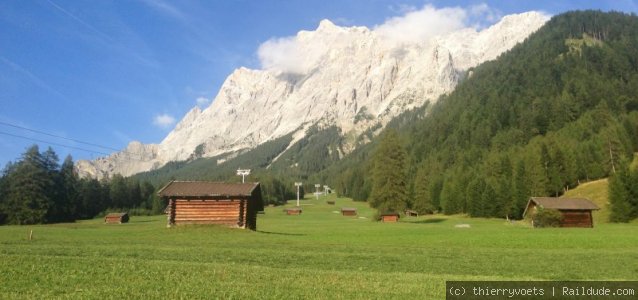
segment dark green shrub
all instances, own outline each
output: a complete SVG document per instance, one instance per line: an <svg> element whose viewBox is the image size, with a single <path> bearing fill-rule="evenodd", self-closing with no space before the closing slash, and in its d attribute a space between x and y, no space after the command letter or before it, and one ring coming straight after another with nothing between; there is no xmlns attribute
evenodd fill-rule
<svg viewBox="0 0 638 300"><path fill-rule="evenodd" d="M560 227L560 223L563 217L561 213L557 210L553 209L549 209L539 208L537 212L533 215L533 223L534 227Z"/></svg>

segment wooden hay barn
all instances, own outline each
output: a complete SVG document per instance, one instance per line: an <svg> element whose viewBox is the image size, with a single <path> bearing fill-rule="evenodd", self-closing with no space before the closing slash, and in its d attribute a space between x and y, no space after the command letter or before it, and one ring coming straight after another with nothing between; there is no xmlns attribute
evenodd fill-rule
<svg viewBox="0 0 638 300"><path fill-rule="evenodd" d="M296 207L292 208L288 208L284 209L287 215L299 215L303 212L302 211L301 207Z"/></svg>
<svg viewBox="0 0 638 300"><path fill-rule="evenodd" d="M522 216L525 217L536 212L539 207L546 209L554 209L559 211L563 217L560 223L560 227L588 227L593 228L592 210L599 210L598 206L589 200L581 198L566 198L544 197L531 197Z"/></svg>
<svg viewBox="0 0 638 300"><path fill-rule="evenodd" d="M343 216L355 216L357 215L357 211L356 208L351 208L343 207L345 208L341 208L341 212Z"/></svg>
<svg viewBox="0 0 638 300"><path fill-rule="evenodd" d="M413 210L405 210L405 215L408 216L418 217L419 215L417 211Z"/></svg>
<svg viewBox="0 0 638 300"><path fill-rule="evenodd" d="M382 222L387 222L389 223L398 222L400 215L397 213L383 213L385 214L381 214L380 217Z"/></svg>
<svg viewBox="0 0 638 300"><path fill-rule="evenodd" d="M119 224L126 223L129 221L129 217L128 213L110 213L105 216L105 223L115 223Z"/></svg>
<svg viewBox="0 0 638 300"><path fill-rule="evenodd" d="M258 211L262 211L264 207L259 183L231 183L196 181L172 181L159 191L158 195L168 201L168 226L187 224L219 224L231 227L256 229L256 220Z"/></svg>

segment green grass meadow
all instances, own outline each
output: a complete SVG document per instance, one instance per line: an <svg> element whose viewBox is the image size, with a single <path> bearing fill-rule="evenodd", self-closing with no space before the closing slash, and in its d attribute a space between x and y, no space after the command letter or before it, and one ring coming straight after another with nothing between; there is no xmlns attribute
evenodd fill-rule
<svg viewBox="0 0 638 300"><path fill-rule="evenodd" d="M638 224L598 224L592 229L533 229L525 224L497 219L476 219L459 216L432 216L401 219L400 223L388 224L370 221L374 213L367 205L340 198L334 206L324 202L336 196L326 196L318 200L310 199L302 200L303 212L300 216L286 216L282 207L268 207L265 214L258 215L258 232L214 226L184 226L167 229L165 216L132 217L129 224L107 225L98 219L69 224L33 226L0 226L0 299L96 298L243 299L375 299L380 298L443 299L446 280L638 280ZM341 206L358 207L359 217L345 217L338 213ZM458 224L470 224L471 228L454 228ZM28 240L29 230L33 230L33 240Z"/></svg>

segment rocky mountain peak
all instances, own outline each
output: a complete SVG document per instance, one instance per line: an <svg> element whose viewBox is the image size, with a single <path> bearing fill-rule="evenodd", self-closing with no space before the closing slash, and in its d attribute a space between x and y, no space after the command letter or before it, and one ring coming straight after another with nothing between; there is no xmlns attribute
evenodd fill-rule
<svg viewBox="0 0 638 300"><path fill-rule="evenodd" d="M344 29L336 25L331 21L327 19L324 19L320 21L319 25L316 30L316 32L329 32L336 31Z"/></svg>
<svg viewBox="0 0 638 300"><path fill-rule="evenodd" d="M388 42L374 31L364 27L342 27L323 19L315 31L300 31L295 37L270 44L290 52L283 63L275 59L261 70L239 68L229 75L210 106L202 110L196 107L190 110L159 145L138 145L124 152L140 151L140 160L125 160L121 152L89 162L84 161L77 164L81 172L99 175L118 173L129 175L161 166L170 161L190 159L196 148L205 149L203 156L212 156L253 148L262 143L293 132L297 139L302 137L306 127L316 124L323 126L337 125L344 134L356 136L372 126L385 125L395 116L406 110L423 105L427 101L432 102L455 87L465 70L487 60L494 59L543 25L548 18L540 13L526 13L506 17L500 22L483 30L465 29L436 37L426 43L398 44Z"/></svg>

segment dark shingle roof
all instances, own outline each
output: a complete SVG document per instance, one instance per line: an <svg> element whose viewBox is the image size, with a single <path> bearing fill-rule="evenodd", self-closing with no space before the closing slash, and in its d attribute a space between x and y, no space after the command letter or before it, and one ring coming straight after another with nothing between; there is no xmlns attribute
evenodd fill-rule
<svg viewBox="0 0 638 300"><path fill-rule="evenodd" d="M544 197L533 197L529 200L532 201L538 205L548 209L569 210L597 210L600 208L595 204L588 199L580 198L566 198Z"/></svg>
<svg viewBox="0 0 638 300"><path fill-rule="evenodd" d="M259 183L229 183L217 182L195 181L172 181L164 187L157 194L162 197L183 196L197 197L208 196L250 196L255 188L259 186Z"/></svg>
<svg viewBox="0 0 638 300"><path fill-rule="evenodd" d="M395 216L399 217L400 215L399 213L389 212L385 213L381 213L380 216Z"/></svg>
<svg viewBox="0 0 638 300"><path fill-rule="evenodd" d="M118 217L116 218L122 217L126 215L128 215L128 213L110 213L105 216L107 218L114 218Z"/></svg>

